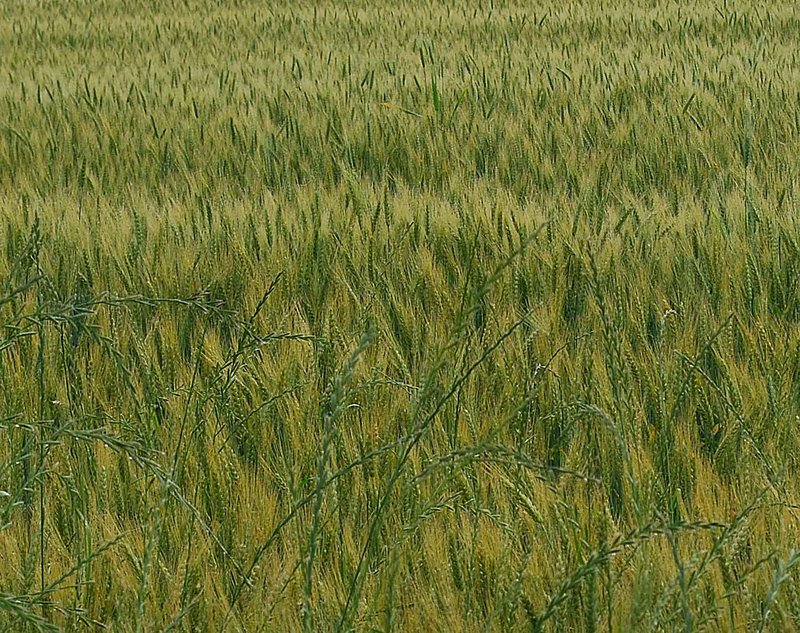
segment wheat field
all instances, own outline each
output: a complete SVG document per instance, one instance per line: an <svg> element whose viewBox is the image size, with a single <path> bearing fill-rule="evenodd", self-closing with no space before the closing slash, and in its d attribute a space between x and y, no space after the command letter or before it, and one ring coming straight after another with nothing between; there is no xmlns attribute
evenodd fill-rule
<svg viewBox="0 0 800 633"><path fill-rule="evenodd" d="M416 1L4 0L0 13L0 631L456 631L799 631L800 608L800 4L770 0Z"/></svg>

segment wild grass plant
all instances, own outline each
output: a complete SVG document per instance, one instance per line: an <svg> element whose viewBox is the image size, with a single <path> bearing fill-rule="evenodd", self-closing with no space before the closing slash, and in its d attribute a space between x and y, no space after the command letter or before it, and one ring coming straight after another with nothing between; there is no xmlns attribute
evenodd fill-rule
<svg viewBox="0 0 800 633"><path fill-rule="evenodd" d="M793 3L738 1L434 2L26 2L6 0L0 11L0 631L792 631L800 629L800 483L800 242L798 192L800 125L800 16Z"/></svg>

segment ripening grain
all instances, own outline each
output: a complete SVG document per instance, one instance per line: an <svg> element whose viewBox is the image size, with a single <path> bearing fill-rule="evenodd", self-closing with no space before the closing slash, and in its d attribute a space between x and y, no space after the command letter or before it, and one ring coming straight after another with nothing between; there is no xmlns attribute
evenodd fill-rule
<svg viewBox="0 0 800 633"><path fill-rule="evenodd" d="M0 631L548 631L800 631L800 151L800 11L792 2L603 0L459 2L49 1L5 0L0 12Z"/></svg>

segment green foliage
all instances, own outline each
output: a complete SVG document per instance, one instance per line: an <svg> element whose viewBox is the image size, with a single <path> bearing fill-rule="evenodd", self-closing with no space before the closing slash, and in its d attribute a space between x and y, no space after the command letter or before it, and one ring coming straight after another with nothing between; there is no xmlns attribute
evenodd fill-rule
<svg viewBox="0 0 800 633"><path fill-rule="evenodd" d="M800 237L797 176L800 135L799 26L792 3L599 1L458 3L384 2L11 2L0 3L0 482L0 630L239 631L673 631L799 630L798 539L800 535Z"/></svg>

